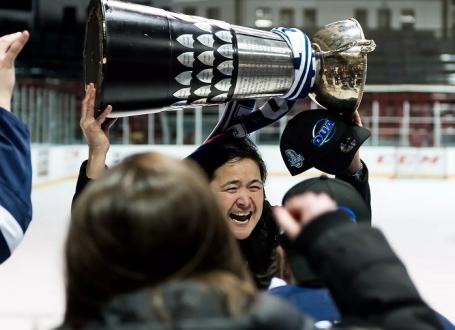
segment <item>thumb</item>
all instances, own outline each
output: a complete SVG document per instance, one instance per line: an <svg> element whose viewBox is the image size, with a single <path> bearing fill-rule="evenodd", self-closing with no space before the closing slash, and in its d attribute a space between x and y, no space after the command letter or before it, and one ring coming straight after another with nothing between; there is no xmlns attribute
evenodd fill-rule
<svg viewBox="0 0 455 330"><path fill-rule="evenodd" d="M29 34L28 31L25 31L21 33L17 33L17 36L10 46L6 51L6 54L4 58L5 64L7 68L10 68L14 66L14 62L16 58L19 54L27 42L29 38Z"/></svg>

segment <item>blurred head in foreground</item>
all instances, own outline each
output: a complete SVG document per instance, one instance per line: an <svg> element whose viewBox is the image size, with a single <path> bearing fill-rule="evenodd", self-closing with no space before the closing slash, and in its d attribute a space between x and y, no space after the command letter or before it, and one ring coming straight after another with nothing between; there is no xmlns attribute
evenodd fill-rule
<svg viewBox="0 0 455 330"><path fill-rule="evenodd" d="M147 153L130 157L108 171L102 178L91 184L78 200L73 211L65 250L67 303L64 324L75 326L83 325L89 319L97 318L105 305L117 295L134 291L146 287L152 287L177 279L195 279L226 292L228 306L230 293L236 291L254 293L253 286L235 240L226 223L208 186L207 180L197 166L188 161L175 160L157 153ZM235 303L232 310L235 314Z"/></svg>

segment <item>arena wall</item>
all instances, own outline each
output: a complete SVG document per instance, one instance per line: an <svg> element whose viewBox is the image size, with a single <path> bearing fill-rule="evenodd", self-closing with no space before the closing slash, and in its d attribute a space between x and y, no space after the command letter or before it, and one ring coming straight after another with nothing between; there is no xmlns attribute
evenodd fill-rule
<svg viewBox="0 0 455 330"><path fill-rule="evenodd" d="M455 148L408 148L386 147L363 147L361 151L361 157L367 163L372 177L395 178L455 178ZM56 146L37 145L32 147L33 180L34 186L67 179L73 179L77 176L81 162L87 158L87 145ZM193 145L177 146L167 146L159 145L155 146L143 145L112 145L107 158L108 165L112 165L129 155L139 152L156 151L180 158L187 156L197 147ZM271 176L280 176L289 175L277 146L260 146L260 151L267 164ZM319 175L319 171L312 169L302 174L302 176L310 176Z"/></svg>

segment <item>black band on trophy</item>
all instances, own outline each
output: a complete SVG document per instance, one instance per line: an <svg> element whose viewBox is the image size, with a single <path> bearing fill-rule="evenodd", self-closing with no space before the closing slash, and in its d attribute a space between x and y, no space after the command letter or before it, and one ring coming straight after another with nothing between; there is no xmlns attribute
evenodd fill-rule
<svg viewBox="0 0 455 330"><path fill-rule="evenodd" d="M233 72L235 67L236 53L233 44L234 37L231 29L223 29L213 24L200 22L196 23L183 21L183 15L179 15L174 20L169 20L173 53L175 53L171 76L175 77L171 87L171 93L175 99L175 104L202 104L219 103L225 101L229 98L229 92L233 92L233 83L235 79Z"/></svg>

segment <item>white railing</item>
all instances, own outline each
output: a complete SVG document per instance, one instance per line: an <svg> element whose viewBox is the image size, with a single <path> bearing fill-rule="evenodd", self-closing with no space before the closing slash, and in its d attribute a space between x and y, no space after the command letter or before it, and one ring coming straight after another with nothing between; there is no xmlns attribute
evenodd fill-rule
<svg viewBox="0 0 455 330"><path fill-rule="evenodd" d="M372 91L376 93L386 93L392 98L403 98L406 92L425 93L427 99L417 104L405 98L401 105L395 102L393 115L384 115L383 105L375 99L366 106L362 104L360 111L364 124L371 132L371 136L365 145L374 146L403 146L424 147L455 146L455 104L450 101L434 101L430 95L439 91L440 95L449 95L449 89L438 86L413 86L407 86L407 90L395 85L397 92L392 93L394 86L389 86L385 89L375 85ZM13 110L30 128L33 143L56 144L76 144L84 142L79 126L80 101L82 97L82 87L75 83L62 83L58 81L22 80L14 91ZM214 128L224 109L223 105L208 107L198 107L133 117L124 117L112 128L111 141L118 144L200 144ZM252 139L259 144L277 144L287 122L299 110L294 110L277 122L252 134ZM305 106L300 105L301 109L316 108L315 104L308 99L304 102Z"/></svg>
<svg viewBox="0 0 455 330"><path fill-rule="evenodd" d="M371 177L400 178L455 178L455 148L443 148L381 147L367 147L361 147L361 158L367 163ZM58 146L49 146L37 145L32 147L33 184L38 185L64 179L73 179L78 175L80 164L87 158L88 148L84 145ZM157 151L179 158L184 158L196 149L198 145L112 145L108 153L107 164L112 165L129 155L140 152ZM290 175L286 168L277 145L259 145L259 150L266 163L270 176L285 176ZM303 176L312 176L319 175L319 171L313 169L305 172Z"/></svg>

